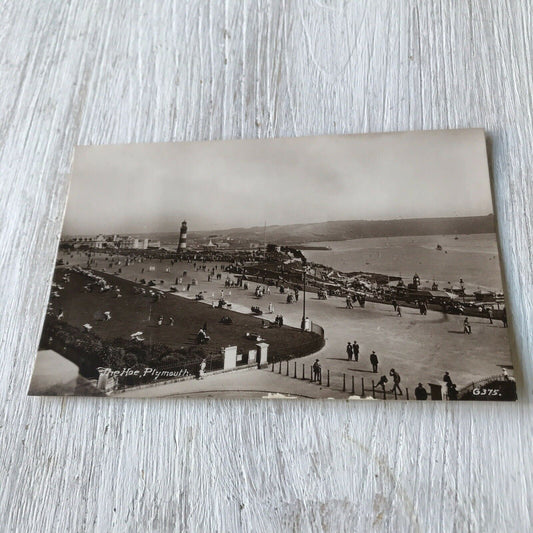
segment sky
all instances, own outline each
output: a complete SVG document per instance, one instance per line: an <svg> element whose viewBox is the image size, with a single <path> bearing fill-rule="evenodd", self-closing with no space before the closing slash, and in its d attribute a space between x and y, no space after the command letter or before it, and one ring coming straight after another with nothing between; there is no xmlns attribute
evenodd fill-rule
<svg viewBox="0 0 533 533"><path fill-rule="evenodd" d="M63 234L79 235L178 231L182 220L188 220L189 231L220 230L229 228L347 220L366 220L482 215L493 213L484 132L478 129L379 134L307 137L274 139L91 146L76 147Z"/></svg>

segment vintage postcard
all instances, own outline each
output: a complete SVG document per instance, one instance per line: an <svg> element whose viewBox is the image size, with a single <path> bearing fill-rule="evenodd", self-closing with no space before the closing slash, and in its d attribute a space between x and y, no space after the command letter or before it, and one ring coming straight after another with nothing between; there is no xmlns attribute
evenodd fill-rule
<svg viewBox="0 0 533 533"><path fill-rule="evenodd" d="M484 133L481 129L384 134L329 136L256 140L77 147L75 152L69 197L48 305L29 395L96 395L112 397L281 398L408 400L516 400L504 288L501 272Z"/></svg>

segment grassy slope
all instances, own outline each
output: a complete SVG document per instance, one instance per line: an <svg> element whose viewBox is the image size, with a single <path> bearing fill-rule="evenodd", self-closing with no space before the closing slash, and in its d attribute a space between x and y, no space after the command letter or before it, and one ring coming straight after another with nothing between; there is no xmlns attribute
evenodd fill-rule
<svg viewBox="0 0 533 533"><path fill-rule="evenodd" d="M269 353L279 357L293 354L298 355L311 353L321 348L321 339L313 333L304 333L291 327L261 329L261 321L254 317L226 310L214 309L207 305L187 300L170 294L158 302L154 302L152 297L134 294L134 287L140 285L103 273L99 274L121 290L122 298L115 298L113 292L99 293L88 293L83 291L83 287L89 279L77 273L71 273L71 280L60 293L60 297L51 299L55 310L63 309L65 322L80 328L84 323L91 323L95 334L104 339L129 338L130 334L137 331L143 331L146 342L162 343L175 348L194 345L197 331L207 322L208 330L211 340L207 346L209 353L219 353L222 346L237 345L240 352L245 352L255 347L255 342L248 340L244 337L246 332L260 333L270 346ZM110 321L98 321L95 317L98 313L110 310L112 318ZM230 315L233 321L233 325L224 325L219 322L223 315ZM62 269L56 271L54 279L61 284ZM161 314L164 318L164 325L159 327L156 321ZM169 316L173 316L175 321L174 327L169 325Z"/></svg>

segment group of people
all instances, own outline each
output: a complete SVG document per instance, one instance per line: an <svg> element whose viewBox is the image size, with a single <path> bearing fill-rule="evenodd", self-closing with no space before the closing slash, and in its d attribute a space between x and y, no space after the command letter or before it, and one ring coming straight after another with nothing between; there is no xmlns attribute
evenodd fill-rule
<svg viewBox="0 0 533 533"><path fill-rule="evenodd" d="M162 326L164 323L164 317L163 315L159 315L157 322L158 327L159 326ZM169 320L168 324L169 326L173 326L175 322L173 316L169 316L168 318Z"/></svg>
<svg viewBox="0 0 533 533"><path fill-rule="evenodd" d="M357 362L359 359L360 347L356 340L352 341L354 343L348 342L346 348L348 360L353 360ZM401 377L397 371L392 367L389 372L389 377L391 377L393 382L393 387L389 392L403 395L403 392L400 386ZM375 351L373 349L369 357L373 373L378 373L379 361L378 357ZM386 375L382 375L376 385L376 387L381 387L385 393L385 386L389 380Z"/></svg>
<svg viewBox="0 0 533 533"><path fill-rule="evenodd" d="M346 308L349 309L353 309L354 305L353 304L357 301L360 306L360 307L364 308L365 306L366 300L366 296L363 294L355 294L351 295L349 293L346 297Z"/></svg>
<svg viewBox="0 0 533 533"><path fill-rule="evenodd" d="M276 316L274 322L278 327L282 327L284 322L283 315L281 314L277 315Z"/></svg>
<svg viewBox="0 0 533 533"><path fill-rule="evenodd" d="M403 395L403 392L400 386L401 377L397 371L392 367L389 372L389 377L391 377L393 382L393 388L388 392L392 393L396 393L399 395ZM382 388L383 392L386 392L386 384L389 380L386 375L382 375L379 380L375 386ZM374 354L375 356L375 352L371 352ZM377 369L377 362L376 367Z"/></svg>
<svg viewBox="0 0 533 533"><path fill-rule="evenodd" d="M447 392L446 396L448 400L454 401L458 400L458 393L456 385L452 380L450 375L448 371L446 371L443 377L443 380L446 385ZM422 401L427 400L428 396L428 392L422 384L423 383L418 383L418 385L415 389L415 396L416 400Z"/></svg>
<svg viewBox="0 0 533 533"><path fill-rule="evenodd" d="M357 362L359 358L359 353L360 349L359 345L356 340L354 340L352 345L351 341L347 343L346 352L347 352L348 360L352 360L352 359Z"/></svg>
<svg viewBox="0 0 533 533"><path fill-rule="evenodd" d="M255 297L260 298L266 294L270 295L271 291L269 286L257 285L254 292L255 296Z"/></svg>

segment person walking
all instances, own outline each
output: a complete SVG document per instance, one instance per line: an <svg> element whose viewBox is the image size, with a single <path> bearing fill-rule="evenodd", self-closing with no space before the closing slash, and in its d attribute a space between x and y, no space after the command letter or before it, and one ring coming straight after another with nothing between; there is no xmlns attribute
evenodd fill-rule
<svg viewBox="0 0 533 533"><path fill-rule="evenodd" d="M397 316L402 317L401 310L400 304L399 306L398 304L396 308Z"/></svg>
<svg viewBox="0 0 533 533"><path fill-rule="evenodd" d="M397 309L397 307L398 305L396 300L394 298L391 303L393 307L394 311L395 313Z"/></svg>
<svg viewBox="0 0 533 533"><path fill-rule="evenodd" d="M353 352L353 348L351 342L348 342L347 345L346 350L348 358L348 360L352 360Z"/></svg>
<svg viewBox="0 0 533 533"><path fill-rule="evenodd" d="M492 307L488 307L487 311L487 315L490 324L493 324L493 311Z"/></svg>
<svg viewBox="0 0 533 533"><path fill-rule="evenodd" d="M427 400L428 394L426 390L423 386L422 383L418 383L418 385L415 389L415 396L416 400Z"/></svg>
<svg viewBox="0 0 533 533"><path fill-rule="evenodd" d="M359 356L359 346L356 340L355 342L355 339L352 346L353 350L354 361L356 361L357 363Z"/></svg>
<svg viewBox="0 0 533 533"><path fill-rule="evenodd" d="M396 372L394 368L390 370L389 374L393 379L393 387L391 390L392 394L396 391L397 391L399 395L403 395L403 393L401 389L399 384L400 384L401 379L400 375Z"/></svg>
<svg viewBox="0 0 533 533"><path fill-rule="evenodd" d="M321 366L319 360L320 359L316 359L312 366L313 374L313 381L319 383L321 382Z"/></svg>
<svg viewBox="0 0 533 533"><path fill-rule="evenodd" d="M470 335L472 331L471 326L469 322L468 317L465 317L463 324L464 326L464 333Z"/></svg>
<svg viewBox="0 0 533 533"><path fill-rule="evenodd" d="M374 350L373 350L370 356L370 361L373 369L373 373L377 373L378 371L378 365L379 363L377 355Z"/></svg>
<svg viewBox="0 0 533 533"><path fill-rule="evenodd" d="M506 328L508 327L507 314L506 308L504 306L502 314L502 319L503 327Z"/></svg>

